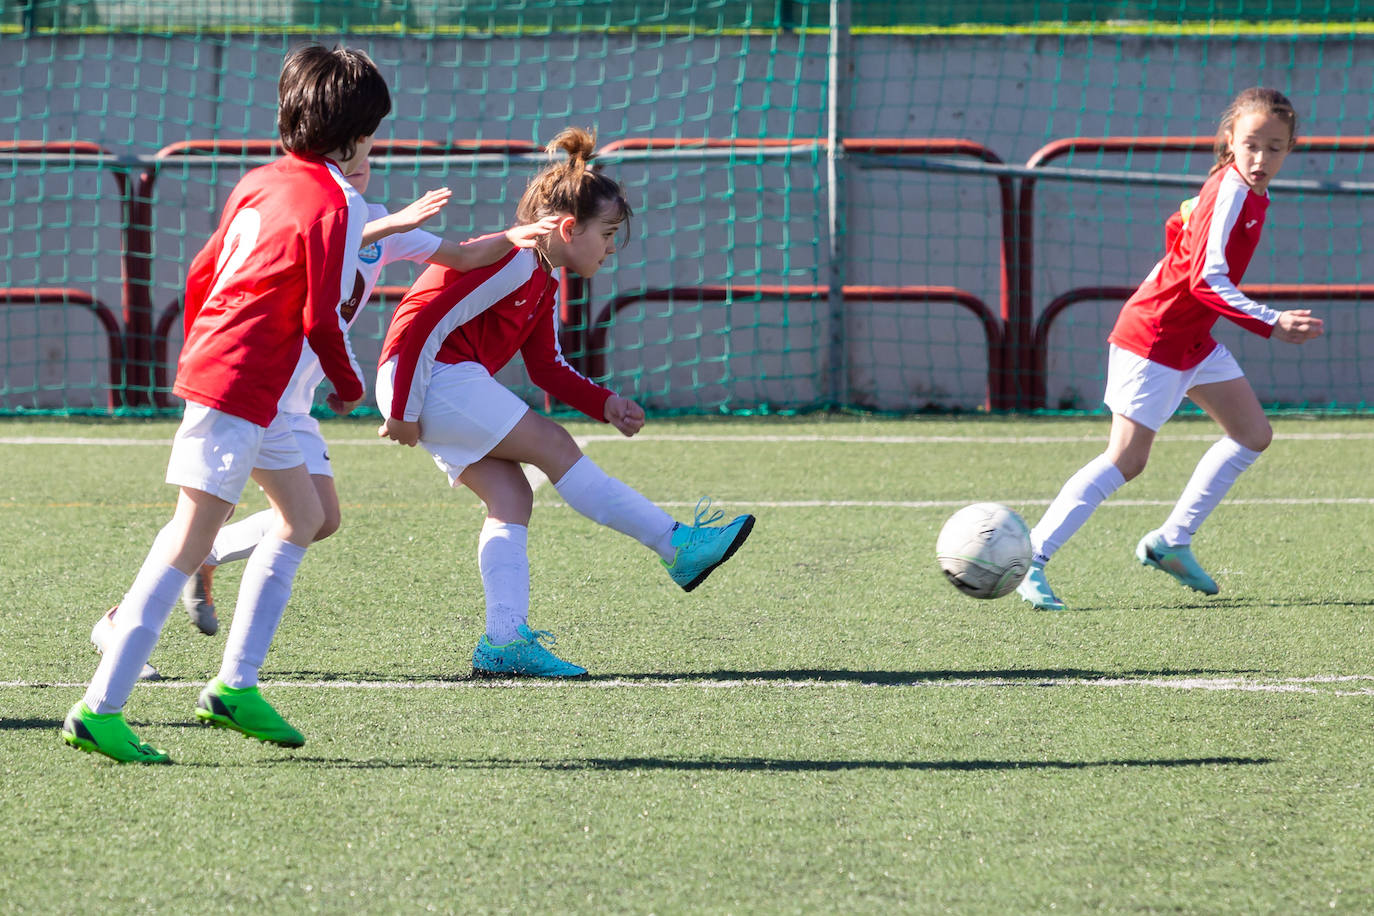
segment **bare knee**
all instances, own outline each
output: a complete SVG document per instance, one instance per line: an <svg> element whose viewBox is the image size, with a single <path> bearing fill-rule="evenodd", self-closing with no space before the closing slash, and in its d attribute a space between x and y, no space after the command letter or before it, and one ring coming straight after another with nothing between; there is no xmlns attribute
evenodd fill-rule
<svg viewBox="0 0 1374 916"><path fill-rule="evenodd" d="M1244 431L1239 434L1230 436L1240 445L1255 452L1263 452L1272 443L1273 433L1272 426L1266 421L1261 425Z"/></svg>
<svg viewBox="0 0 1374 916"><path fill-rule="evenodd" d="M1116 457L1113 462L1121 474L1124 481L1131 481L1140 475L1146 467L1149 453L1141 455L1128 453Z"/></svg>
<svg viewBox="0 0 1374 916"><path fill-rule="evenodd" d="M319 532L323 529L325 522L323 510L318 504L306 509L301 509L282 519L280 535L283 539L299 545L306 545L320 538Z"/></svg>
<svg viewBox="0 0 1374 916"><path fill-rule="evenodd" d="M321 541L337 532L341 526L341 513L336 511L331 513L326 511L321 525L314 537L314 541Z"/></svg>

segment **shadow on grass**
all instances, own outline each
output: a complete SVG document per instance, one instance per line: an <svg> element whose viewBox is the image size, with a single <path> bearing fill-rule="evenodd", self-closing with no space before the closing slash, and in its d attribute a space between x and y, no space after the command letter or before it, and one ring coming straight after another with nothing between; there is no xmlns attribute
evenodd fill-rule
<svg viewBox="0 0 1374 916"><path fill-rule="evenodd" d="M1068 679L1095 680L1183 677L1238 677L1263 673L1252 669L1141 669L1118 671L1068 668L988 669L941 669L921 671L820 669L799 668L771 670L738 670L724 669L700 672L637 672L614 674L592 675L584 679L590 681L670 682L693 681L782 681L849 682L858 684L899 686L948 681L1001 681L1034 683L1059 681Z"/></svg>
<svg viewBox="0 0 1374 916"><path fill-rule="evenodd" d="M63 724L63 719L29 718L15 719L0 717L0 731L21 730L50 730L55 731L61 728Z"/></svg>
<svg viewBox="0 0 1374 916"><path fill-rule="evenodd" d="M430 760L358 760L312 757L293 757L292 763L327 768L370 770L415 769L472 770L600 771L605 772L649 770L695 772L820 772L877 770L953 772L1027 770L1074 770L1098 768L1163 768L1267 765L1278 761L1274 758L1221 756L1193 758L1132 758L1084 761L1072 760L1009 760L987 759L952 760L819 760L746 757L692 758L652 757L533 759L459 759L450 761Z"/></svg>

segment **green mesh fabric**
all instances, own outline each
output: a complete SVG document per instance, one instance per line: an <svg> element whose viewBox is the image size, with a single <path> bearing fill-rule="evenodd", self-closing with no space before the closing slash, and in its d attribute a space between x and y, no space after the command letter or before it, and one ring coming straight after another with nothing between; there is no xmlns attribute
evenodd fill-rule
<svg viewBox="0 0 1374 916"><path fill-rule="evenodd" d="M841 41L832 44L831 3L808 0L584 0L369 0L38 0L0 5L0 412L175 412L169 390L179 346L178 304L187 263L211 232L228 191L246 169L270 156L275 123L276 80L284 53L304 40L364 48L392 86L394 111L382 128L369 199L395 209L436 185L453 188L453 201L429 228L455 240L505 228L544 143L567 124L596 128L602 168L622 182L635 211L629 242L596 278L570 284L562 316L563 352L574 365L659 413L786 412L834 408L877 410L1100 409L1107 332L1123 299L1161 255L1163 220L1207 175L1218 114L1240 88L1271 84L1294 99L1304 139L1276 185L1263 243L1245 279L1277 307L1309 307L1329 318L1329 336L1300 348L1259 339L1221 322L1216 335L1235 351L1261 398L1269 406L1363 410L1367 393L1362 182L1374 70L1374 4L1354 2L836 2ZM382 289L353 331L355 348L369 376L391 308L419 268L388 266ZM515 364L501 377L533 404L550 407ZM1066 139L1161 137L1179 141L1166 149ZM826 142L832 118L844 152L832 164Z"/></svg>

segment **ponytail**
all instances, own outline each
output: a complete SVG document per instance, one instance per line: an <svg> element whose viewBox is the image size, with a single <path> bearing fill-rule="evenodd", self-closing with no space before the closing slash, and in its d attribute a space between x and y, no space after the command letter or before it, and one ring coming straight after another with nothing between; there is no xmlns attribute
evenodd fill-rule
<svg viewBox="0 0 1374 916"><path fill-rule="evenodd" d="M566 160L552 162L533 177L522 196L516 211L516 221L524 223L533 223L545 216L562 213L571 214L580 225L601 214L614 223L629 222L632 212L619 183L591 167L591 162L595 149L595 133L582 128L568 127L561 131L545 148L552 158L561 150L566 153Z"/></svg>

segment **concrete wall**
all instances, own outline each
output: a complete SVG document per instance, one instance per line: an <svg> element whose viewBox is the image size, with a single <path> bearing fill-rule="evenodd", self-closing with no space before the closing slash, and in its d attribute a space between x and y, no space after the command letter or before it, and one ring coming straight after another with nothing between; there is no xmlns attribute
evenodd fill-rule
<svg viewBox="0 0 1374 916"><path fill-rule="evenodd" d="M1303 134L1366 135L1374 56L1367 40L1250 38L856 36L847 132L851 136L964 137L1018 164L1052 139L1075 135L1211 134L1217 115L1238 89L1261 82L1287 90L1300 107ZM825 40L812 35L698 37L642 33L526 39L354 39L376 59L393 86L395 109L381 135L442 140L477 137L543 142L565 124L595 124L602 142L643 136L817 137L825 126ZM276 78L282 54L299 36L234 37L74 36L0 39L0 139L91 140L122 156L148 155L179 139L268 137L274 132ZM809 153L783 161L689 159L612 166L637 209L632 243L592 285L594 306L634 289L693 284L823 286L827 279L825 163ZM803 407L822 401L832 333L825 301L736 301L732 304L648 303L623 310L609 336L612 383L656 408ZM847 281L856 284L957 285L998 308L1000 216L995 183L985 176L860 168L852 162L845 171ZM64 167L15 166L0 160L0 280L5 286L72 285L92 292L118 311L122 215L111 175ZM851 402L880 409L974 407L984 400L987 369L980 325L954 305L855 301L847 303L843 363ZM1138 283L1160 254L1162 221L1189 189L1042 181L1036 198L1034 308L1075 286ZM1360 198L1276 192L1265 240L1247 279L1253 282L1360 282L1371 271ZM105 397L102 391L70 392L104 378L102 331L80 311L4 307L6 345L0 407ZM1368 399L1361 303L1313 304L1333 321L1332 336L1299 350L1219 326L1265 400L1355 403ZM437 230L458 237L508 224L529 168L380 162L368 197L397 207L439 183L457 192ZM154 295L159 311L178 297L186 263L210 232L239 168L166 167L156 184ZM1050 337L1050 405L1093 407L1100 395L1106 334L1120 303L1085 303L1066 312ZM1059 165L1205 175L1211 155L1060 159ZM1360 158L1302 154L1289 161L1284 177L1360 180ZM387 313L376 307L357 330L359 356L371 358ZM415 273L400 265L383 282L406 284Z"/></svg>

